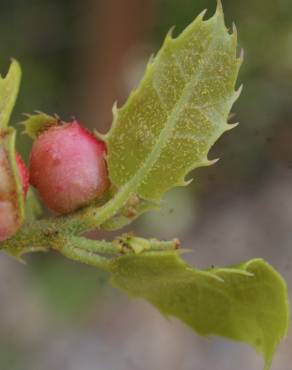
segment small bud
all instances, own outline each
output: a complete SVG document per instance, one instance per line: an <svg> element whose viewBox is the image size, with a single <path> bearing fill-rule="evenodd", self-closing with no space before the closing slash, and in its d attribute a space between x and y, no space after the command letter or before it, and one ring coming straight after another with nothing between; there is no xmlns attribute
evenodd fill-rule
<svg viewBox="0 0 292 370"><path fill-rule="evenodd" d="M7 239L16 233L16 232L20 226L18 210L17 199L14 189L15 188L14 179L12 175L11 169L9 167L9 163L6 151L2 147L0 150L0 241ZM29 177L27 169L20 155L16 152L16 161L23 189L23 195L25 199L28 190L29 184Z"/></svg>
<svg viewBox="0 0 292 370"><path fill-rule="evenodd" d="M80 125L77 121L57 126L52 126L38 136L33 145L31 153L29 166L30 172L30 182L38 191L41 198L48 208L58 213L65 214L73 211L88 204L95 199L101 197L109 186L108 176L106 162L104 157L106 149L103 141L99 140L87 130Z"/></svg>

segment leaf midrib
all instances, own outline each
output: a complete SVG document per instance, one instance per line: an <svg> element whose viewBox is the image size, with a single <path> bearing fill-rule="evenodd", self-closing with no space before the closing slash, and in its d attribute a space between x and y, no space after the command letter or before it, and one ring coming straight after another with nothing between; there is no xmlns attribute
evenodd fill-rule
<svg viewBox="0 0 292 370"><path fill-rule="evenodd" d="M158 159L163 148L177 123L178 119L183 107L185 102L189 99L189 95L193 92L193 90L198 82L205 69L206 64L201 63L192 79L184 86L181 96L175 104L172 110L165 123L164 127L161 131L157 140L152 150L149 154L137 172L120 190L121 192L126 191L130 187L132 192L136 187L147 175L151 170ZM202 60L205 60L206 56L214 49L217 44L218 39L215 32L216 30L214 27L213 31L215 36L211 38L211 41L208 46L203 53ZM205 116L205 114L198 105L196 108ZM153 79L152 84L157 94L157 92L153 84ZM193 88L190 87L194 84ZM158 94L157 96L161 99ZM163 103L161 100L162 107Z"/></svg>
<svg viewBox="0 0 292 370"><path fill-rule="evenodd" d="M194 76L184 87L180 98L175 104L166 122L164 127L161 131L157 140L152 150L139 169L133 177L128 182L121 186L117 193L107 204L100 208L96 221L101 224L111 217L113 217L127 201L132 194L136 193L137 189L147 175L151 170L159 157L163 147L168 140L177 122L177 118L180 113L185 101L188 99L190 94L198 82L205 69L206 64L201 62L196 74ZM206 56L217 44L218 40L221 40L216 35L217 28L215 27L211 30L213 34L210 43L203 53L202 60L205 60ZM219 21L214 15L214 18L205 22L209 22L215 19L217 26ZM197 163L192 163L193 168ZM189 87L194 84L193 88ZM200 107L196 108L200 111ZM212 140L211 136L210 140Z"/></svg>

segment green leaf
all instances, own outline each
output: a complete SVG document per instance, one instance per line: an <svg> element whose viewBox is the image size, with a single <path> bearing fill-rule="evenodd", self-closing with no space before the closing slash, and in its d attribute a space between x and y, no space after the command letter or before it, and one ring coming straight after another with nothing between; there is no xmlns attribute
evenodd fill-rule
<svg viewBox="0 0 292 370"><path fill-rule="evenodd" d="M48 129L49 127L57 125L59 121L58 117L54 117L41 112L38 112L34 114L26 114L27 118L25 120L20 123L23 124L25 128L24 133L26 134L33 139L34 139L42 132Z"/></svg>
<svg viewBox="0 0 292 370"><path fill-rule="evenodd" d="M243 264L234 267L201 271L188 266L175 252L147 252L141 255L126 255L118 258L112 262L111 268L113 285L125 291L131 296L145 298L167 316L175 316L191 327L200 335L219 335L230 339L247 343L264 356L267 370L270 366L273 354L281 338L286 335L288 324L288 302L287 289L285 283L279 274L267 263L260 259L255 259Z"/></svg>
<svg viewBox="0 0 292 370"><path fill-rule="evenodd" d="M239 95L239 91L235 93L235 84L242 58L236 57L237 43L236 30L230 35L225 27L223 13L220 2L213 18L203 21L203 13L174 40L169 32L158 55L148 63L145 75L136 91L132 92L126 104L120 109L114 108L114 120L112 128L105 138L108 146L108 161L109 175L113 184L125 191L135 193L145 199L158 200L170 188L187 184L185 177L192 169L214 163L206 158L209 150L222 133L234 126L226 123L232 105Z"/></svg>
<svg viewBox="0 0 292 370"><path fill-rule="evenodd" d="M21 78L21 69L19 64L16 60L12 60L9 70L5 78L0 77L0 128L6 128L9 122L10 116L16 100L18 94Z"/></svg>

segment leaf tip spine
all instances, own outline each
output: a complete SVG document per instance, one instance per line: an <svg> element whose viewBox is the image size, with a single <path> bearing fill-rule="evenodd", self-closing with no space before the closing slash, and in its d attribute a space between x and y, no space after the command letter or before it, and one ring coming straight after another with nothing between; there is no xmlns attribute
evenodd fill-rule
<svg viewBox="0 0 292 370"><path fill-rule="evenodd" d="M110 130L105 134L103 134L103 140L106 141L107 141L108 137L114 128L118 119L118 111L117 102L116 100L113 104L112 109L112 124Z"/></svg>
<svg viewBox="0 0 292 370"><path fill-rule="evenodd" d="M242 47L240 50L238 59L240 64L242 64L244 57L244 50Z"/></svg>
<svg viewBox="0 0 292 370"><path fill-rule="evenodd" d="M192 183L193 182L193 178L192 178L188 180L184 179L181 179L183 180L177 182L175 185L175 186L180 187L185 187Z"/></svg>
<svg viewBox="0 0 292 370"><path fill-rule="evenodd" d="M222 2L221 0L217 0L216 13L216 14L224 16L223 15L223 9Z"/></svg>
<svg viewBox="0 0 292 370"><path fill-rule="evenodd" d="M207 9L203 9L205 10L201 11L197 17L197 19L203 21L204 19L204 17L207 11Z"/></svg>
<svg viewBox="0 0 292 370"><path fill-rule="evenodd" d="M99 140L104 141L106 141L106 136L108 135L104 134L103 134L99 132L96 130L93 131L95 137Z"/></svg>
<svg viewBox="0 0 292 370"><path fill-rule="evenodd" d="M173 41L174 37L173 36L174 31L176 26L175 25L171 26L171 27L167 33L165 39L167 41Z"/></svg>
<svg viewBox="0 0 292 370"><path fill-rule="evenodd" d="M226 127L226 131L229 131L235 128L239 125L239 122L235 122L237 123L227 124Z"/></svg>
<svg viewBox="0 0 292 370"><path fill-rule="evenodd" d="M148 70L152 67L155 57L154 53L151 54L146 66L146 74Z"/></svg>
<svg viewBox="0 0 292 370"><path fill-rule="evenodd" d="M232 26L232 32L231 34L235 42L236 43L237 43L238 35L238 33L237 28L235 23L233 21Z"/></svg>
<svg viewBox="0 0 292 370"><path fill-rule="evenodd" d="M117 105L117 101L114 101L112 108L112 113L114 117L116 115L118 110Z"/></svg>
<svg viewBox="0 0 292 370"><path fill-rule="evenodd" d="M238 99L242 92L243 88L243 84L242 83L236 91L235 89L234 102Z"/></svg>
<svg viewBox="0 0 292 370"><path fill-rule="evenodd" d="M190 185L193 181L195 179L192 178L188 180L183 180L183 183L182 181L181 186L186 186Z"/></svg>
<svg viewBox="0 0 292 370"><path fill-rule="evenodd" d="M12 57L11 59L10 57L10 60L11 64L7 73L5 77L5 78L8 77L9 73L14 70L17 70L19 74L19 77L21 77L21 68L20 64L17 59L16 59Z"/></svg>
<svg viewBox="0 0 292 370"><path fill-rule="evenodd" d="M215 164L221 159L219 158L214 158L216 159L208 160L207 161L205 165L207 166L210 166Z"/></svg>
<svg viewBox="0 0 292 370"><path fill-rule="evenodd" d="M232 33L231 35L230 33L227 27L226 28L224 13L222 4L221 0L217 0L217 4L215 13L213 17L211 18L217 25L221 31L227 33L227 35L233 37Z"/></svg>

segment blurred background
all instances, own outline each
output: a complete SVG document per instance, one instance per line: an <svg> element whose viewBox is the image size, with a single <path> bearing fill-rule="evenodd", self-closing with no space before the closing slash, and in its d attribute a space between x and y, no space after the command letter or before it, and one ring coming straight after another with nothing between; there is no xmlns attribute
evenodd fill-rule
<svg viewBox="0 0 292 370"><path fill-rule="evenodd" d="M187 189L178 189L167 194L161 215L149 212L129 228L142 235L166 238L180 237L183 247L194 250L185 258L196 267L221 266L240 262L255 257L263 257L279 270L290 284L290 297L292 283L292 0L223 0L228 27L235 21L239 32L239 42L245 53L245 61L240 74L240 82L244 83L243 93L234 108L235 114L233 121L240 121L240 126L220 139L210 153L211 158L221 157L220 162L211 167L197 170L194 174L195 180ZM132 300L107 284L107 276L90 267L79 265L52 254L28 256L26 265L19 264L4 254L0 256L0 370L166 370L257 370L262 368L261 358L246 346L216 338L202 339L175 319L168 321L147 303L141 300ZM30 113L36 110L59 114L65 121L74 116L90 127L106 133L111 123L111 108L116 99L120 106L141 77L150 55L159 48L166 33L172 25L176 25L176 35L203 9L209 8L208 17L215 10L215 0L43 0L3 0L0 4L0 67L2 73L6 73L10 57L15 57L22 63L23 81L13 118L15 123L21 121L23 112ZM292 334L276 352L273 370L288 370L292 361ZM19 149L27 159L30 141L19 134Z"/></svg>

